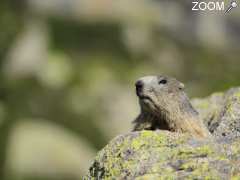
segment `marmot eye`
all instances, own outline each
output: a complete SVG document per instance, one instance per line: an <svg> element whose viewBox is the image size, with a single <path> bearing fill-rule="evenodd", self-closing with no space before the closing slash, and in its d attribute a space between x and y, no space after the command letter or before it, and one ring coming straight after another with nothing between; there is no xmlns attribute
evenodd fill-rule
<svg viewBox="0 0 240 180"><path fill-rule="evenodd" d="M167 82L167 80L163 79L164 80L160 80L159 83L160 84L166 84Z"/></svg>

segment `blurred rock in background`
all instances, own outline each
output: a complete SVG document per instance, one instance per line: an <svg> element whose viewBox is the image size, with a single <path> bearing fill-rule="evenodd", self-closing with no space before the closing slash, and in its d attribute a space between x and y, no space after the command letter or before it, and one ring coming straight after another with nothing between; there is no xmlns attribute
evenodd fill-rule
<svg viewBox="0 0 240 180"><path fill-rule="evenodd" d="M82 173L86 172L86 164L90 164L90 160L94 157L94 151L90 148L89 144L82 139L62 128L50 123L48 123L44 120L40 119L28 119L30 120L25 120L18 123L14 126L10 135L8 151L7 157L8 161L7 163L9 170L10 174L20 178L24 175L35 177L33 176L59 178L63 176L77 179L78 177L80 180Z"/></svg>
<svg viewBox="0 0 240 180"><path fill-rule="evenodd" d="M204 96L216 91L222 91L230 87L239 85L240 67L239 54L240 26L239 21L240 13L235 9L230 13L207 11L201 12L191 11L192 5L191 1L137 0L128 1L98 0L29 0L21 1L13 0L9 1L3 0L0 7L0 114L0 179L42 179L77 179L85 173L93 153L100 149L114 136L130 131L132 127L131 122L138 114L139 109L134 87L135 80L142 76L152 74L167 74L175 77L185 83L187 92L192 97Z"/></svg>

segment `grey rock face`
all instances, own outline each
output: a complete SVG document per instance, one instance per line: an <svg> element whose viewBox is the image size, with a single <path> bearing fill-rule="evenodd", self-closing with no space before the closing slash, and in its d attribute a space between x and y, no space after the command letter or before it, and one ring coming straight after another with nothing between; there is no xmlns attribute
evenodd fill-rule
<svg viewBox="0 0 240 180"><path fill-rule="evenodd" d="M223 93L215 93L207 98L203 99L193 99L192 102L194 106L200 114L201 118L204 120L205 124L213 135L218 138L225 137L231 138L238 137L240 136L240 88L233 88Z"/></svg>

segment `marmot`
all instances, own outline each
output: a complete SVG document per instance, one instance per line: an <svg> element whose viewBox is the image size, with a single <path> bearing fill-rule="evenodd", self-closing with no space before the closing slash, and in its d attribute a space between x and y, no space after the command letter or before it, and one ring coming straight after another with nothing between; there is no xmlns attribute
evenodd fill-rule
<svg viewBox="0 0 240 180"><path fill-rule="evenodd" d="M139 98L139 103L141 108L141 112L139 116L134 120L135 126L133 131L144 130L153 130L160 129L184 133L190 133L193 137L200 138L204 138L211 137L210 133L201 120L198 116L198 112L194 109L184 91L184 84L180 82L174 78L166 76L147 76L139 79L136 83L136 93Z"/></svg>

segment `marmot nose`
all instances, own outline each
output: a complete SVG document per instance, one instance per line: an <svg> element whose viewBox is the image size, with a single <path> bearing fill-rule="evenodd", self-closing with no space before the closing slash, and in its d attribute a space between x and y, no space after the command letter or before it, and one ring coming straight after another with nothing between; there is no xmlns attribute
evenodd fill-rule
<svg viewBox="0 0 240 180"><path fill-rule="evenodd" d="M143 88L144 83L142 82L144 81L139 80L135 83L136 89L137 94L141 92Z"/></svg>

